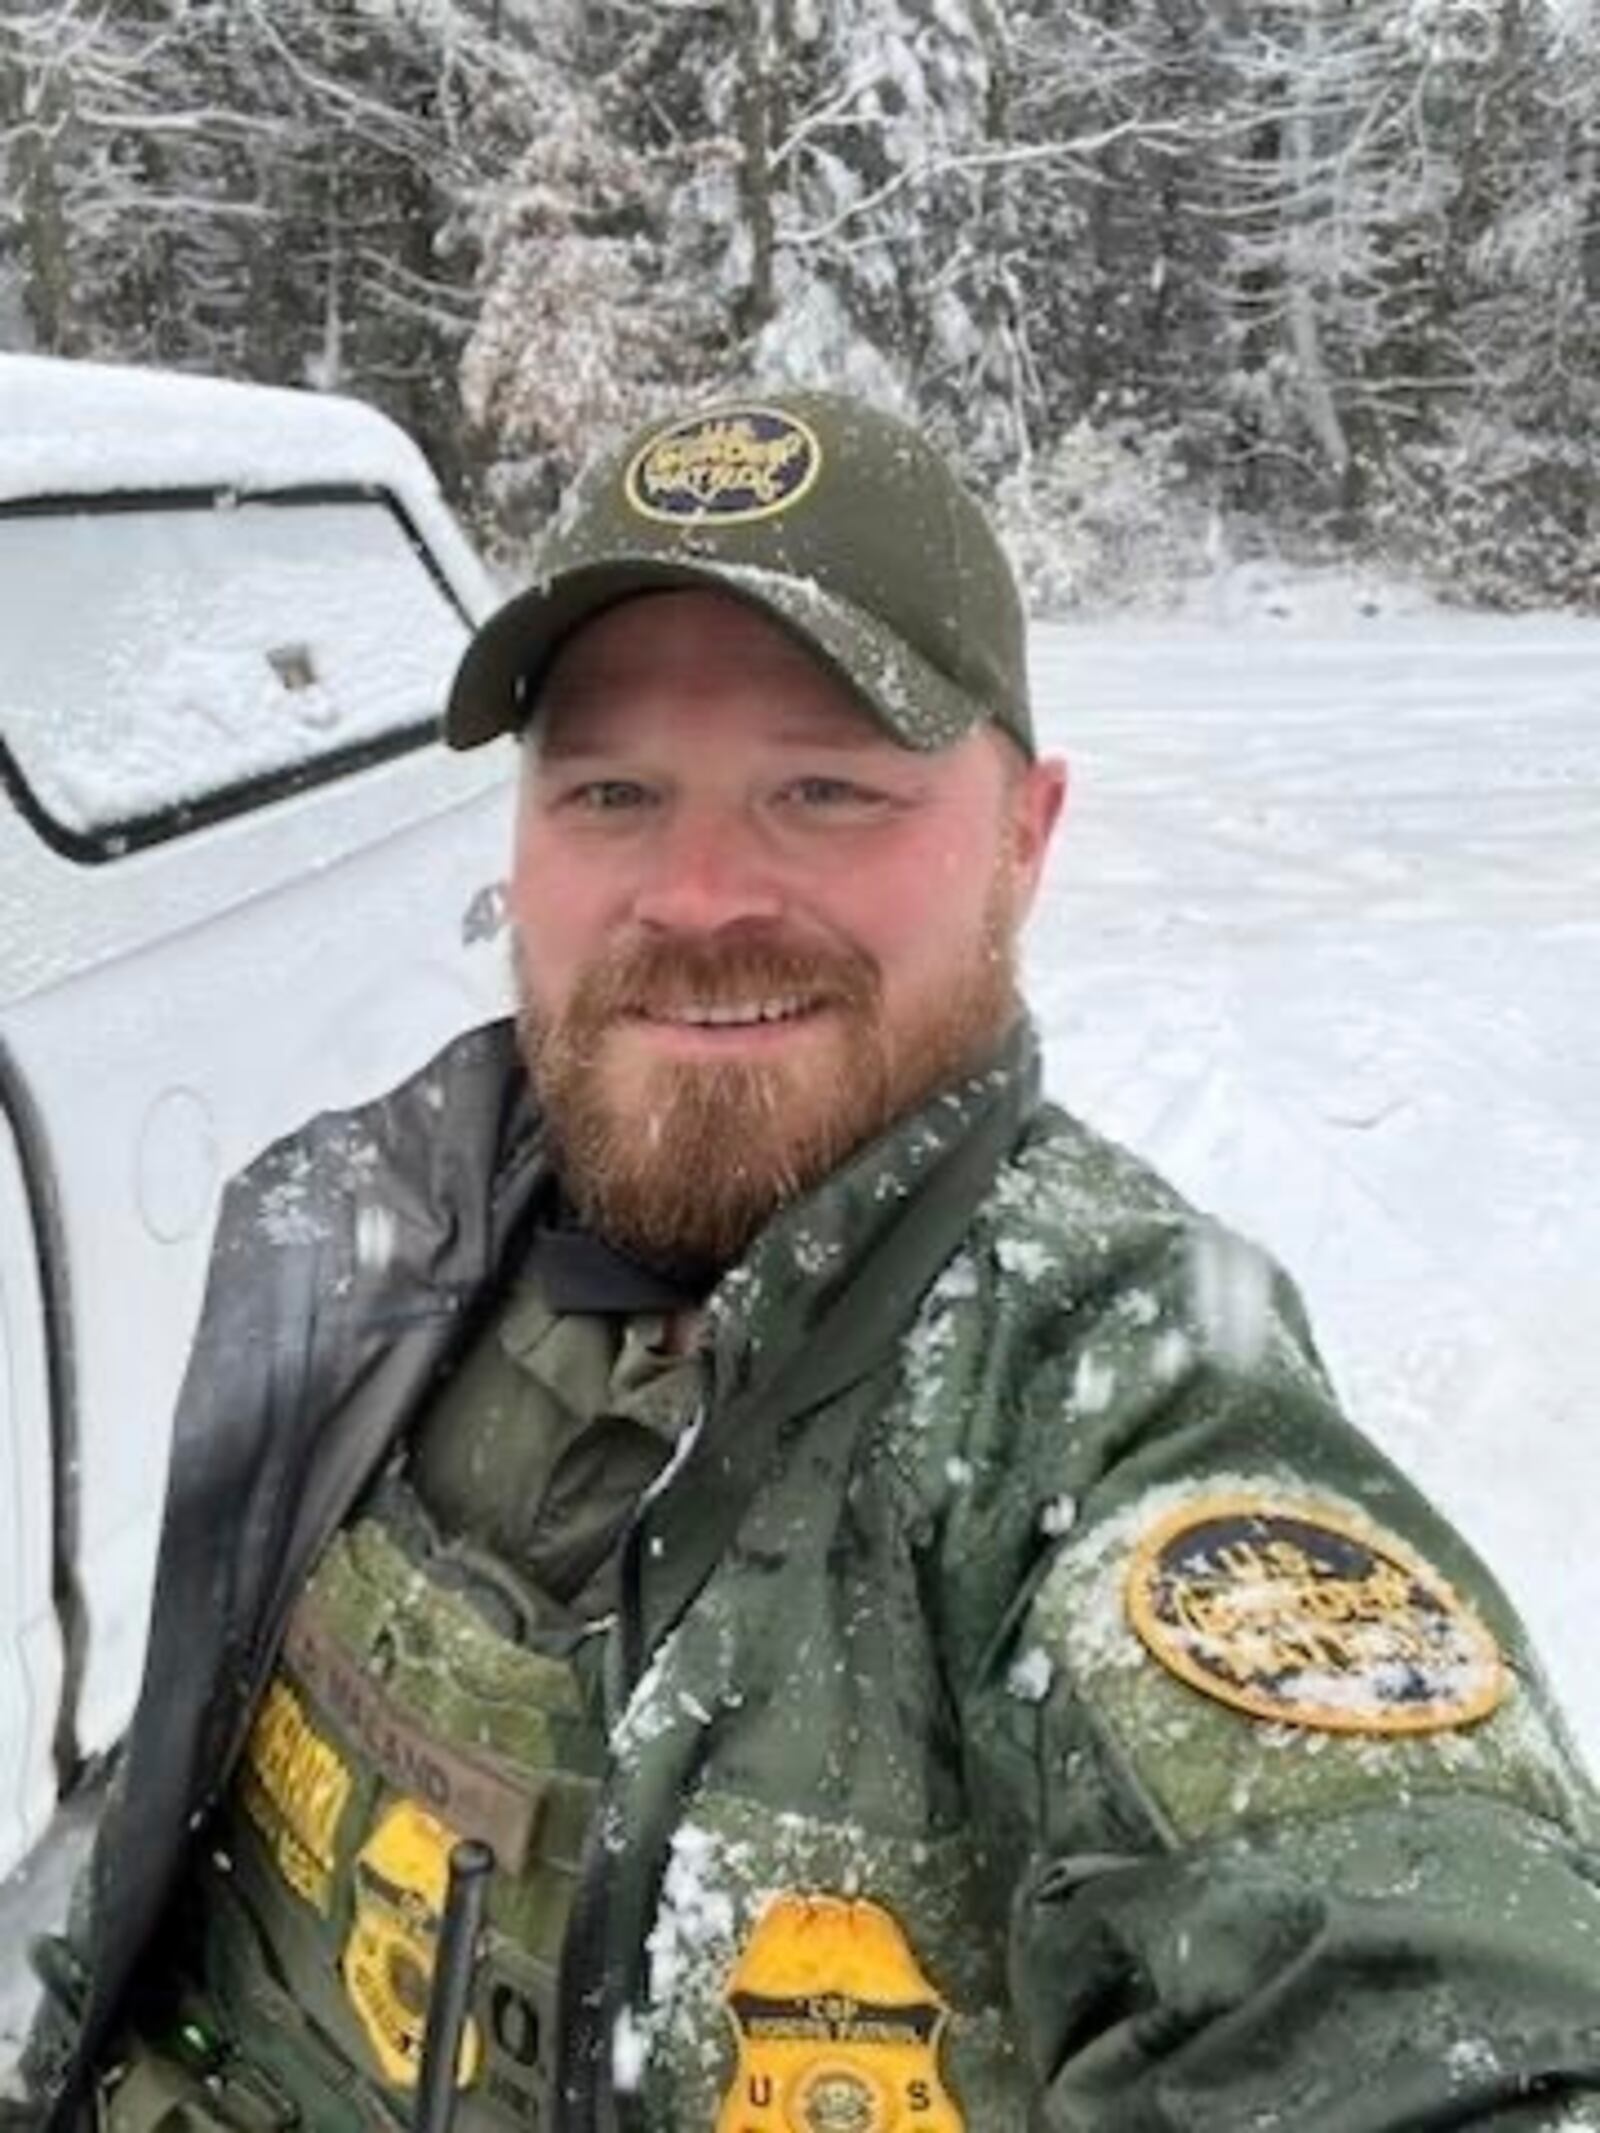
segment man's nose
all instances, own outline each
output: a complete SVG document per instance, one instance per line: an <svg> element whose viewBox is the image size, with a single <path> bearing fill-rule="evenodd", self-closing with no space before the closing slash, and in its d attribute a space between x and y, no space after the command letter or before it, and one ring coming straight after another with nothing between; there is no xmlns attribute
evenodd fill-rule
<svg viewBox="0 0 1600 2133"><path fill-rule="evenodd" d="M644 925L681 932L710 932L752 920L775 919L782 915L783 895L768 853L756 827L740 808L707 808L681 809L657 838L645 879L635 900L635 918Z"/></svg>

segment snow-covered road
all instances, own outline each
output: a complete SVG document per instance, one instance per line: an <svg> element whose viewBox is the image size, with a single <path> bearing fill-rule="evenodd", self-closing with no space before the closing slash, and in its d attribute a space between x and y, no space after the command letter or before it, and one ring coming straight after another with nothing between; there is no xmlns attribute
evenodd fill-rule
<svg viewBox="0 0 1600 2133"><path fill-rule="evenodd" d="M1421 1481L1499 1570L1532 1626L1594 1765L1600 1768L1600 1674L1590 1656L1600 1599L1600 961L1600 624L1436 616L1305 634L1257 628L1040 629L1034 669L1046 743L1071 759L1074 796L1030 947L1030 984L1046 1030L1055 1094L1149 1156L1192 1196L1273 1248L1307 1290L1321 1341L1353 1415Z"/></svg>

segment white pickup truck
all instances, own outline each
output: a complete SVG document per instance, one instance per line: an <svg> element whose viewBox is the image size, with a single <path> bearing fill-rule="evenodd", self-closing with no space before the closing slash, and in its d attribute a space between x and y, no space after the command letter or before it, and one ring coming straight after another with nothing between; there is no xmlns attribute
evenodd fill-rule
<svg viewBox="0 0 1600 2133"><path fill-rule="evenodd" d="M461 1028L501 1011L507 995L499 878L506 832L508 750L454 757L435 743L445 680L492 590L412 444L376 412L320 396L22 357L0 357L0 1881L41 1842L61 1801L120 1737L137 1693L174 1398L199 1297L220 1183L264 1144L317 1110L362 1099L397 1081Z"/></svg>

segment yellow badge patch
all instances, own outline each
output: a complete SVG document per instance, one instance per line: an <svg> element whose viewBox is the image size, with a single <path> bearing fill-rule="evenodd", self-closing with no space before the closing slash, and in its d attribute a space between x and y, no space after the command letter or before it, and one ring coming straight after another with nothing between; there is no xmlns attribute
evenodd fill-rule
<svg viewBox="0 0 1600 2133"><path fill-rule="evenodd" d="M451 1854L457 1835L415 1803L404 1800L386 1810L354 1863L355 1913L340 1965L347 1994L366 2032L384 2079L397 2088L416 2087ZM457 2087L467 2087L477 2076L482 2058L482 2040L477 2022L467 2021L456 2069Z"/></svg>
<svg viewBox="0 0 1600 2133"><path fill-rule="evenodd" d="M724 1995L737 2037L739 2064L717 2120L715 2133L963 2133L964 2119L942 2083L937 2056L949 2010L926 1979L897 1921L882 1907L864 1900L782 1894L768 1903L734 1969Z"/></svg>
<svg viewBox="0 0 1600 2133"><path fill-rule="evenodd" d="M624 492L631 507L643 517L662 522L709 521L724 524L754 521L780 513L798 502L814 484L822 465L822 449L808 424L774 407L747 406L682 420L656 434L637 453L627 469Z"/></svg>
<svg viewBox="0 0 1600 2133"><path fill-rule="evenodd" d="M1128 1613L1138 1636L1164 1668L1205 1695L1258 1718L1323 1731L1371 1735L1415 1734L1461 1727L1492 1712L1509 1686L1505 1663L1489 1630L1443 1578L1393 1539L1331 1514L1241 1496L1192 1503L1161 1522L1144 1538L1126 1584Z"/></svg>
<svg viewBox="0 0 1600 2133"><path fill-rule="evenodd" d="M317 1733L296 1693L280 1676L272 1680L257 1712L240 1771L240 1800L264 1839L285 1882L324 1915L329 1907L337 1829L351 1790L352 1773L332 1745Z"/></svg>

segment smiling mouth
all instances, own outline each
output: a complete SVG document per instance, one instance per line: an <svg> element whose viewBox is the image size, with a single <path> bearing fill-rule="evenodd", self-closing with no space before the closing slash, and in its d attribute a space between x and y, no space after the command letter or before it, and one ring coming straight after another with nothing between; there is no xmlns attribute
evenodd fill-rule
<svg viewBox="0 0 1600 2133"><path fill-rule="evenodd" d="M820 998L786 996L750 1002L708 1004L688 1003L668 1008L651 1008L637 1011L634 1019L660 1026L698 1029L755 1028L795 1021L811 1016L825 1004Z"/></svg>

